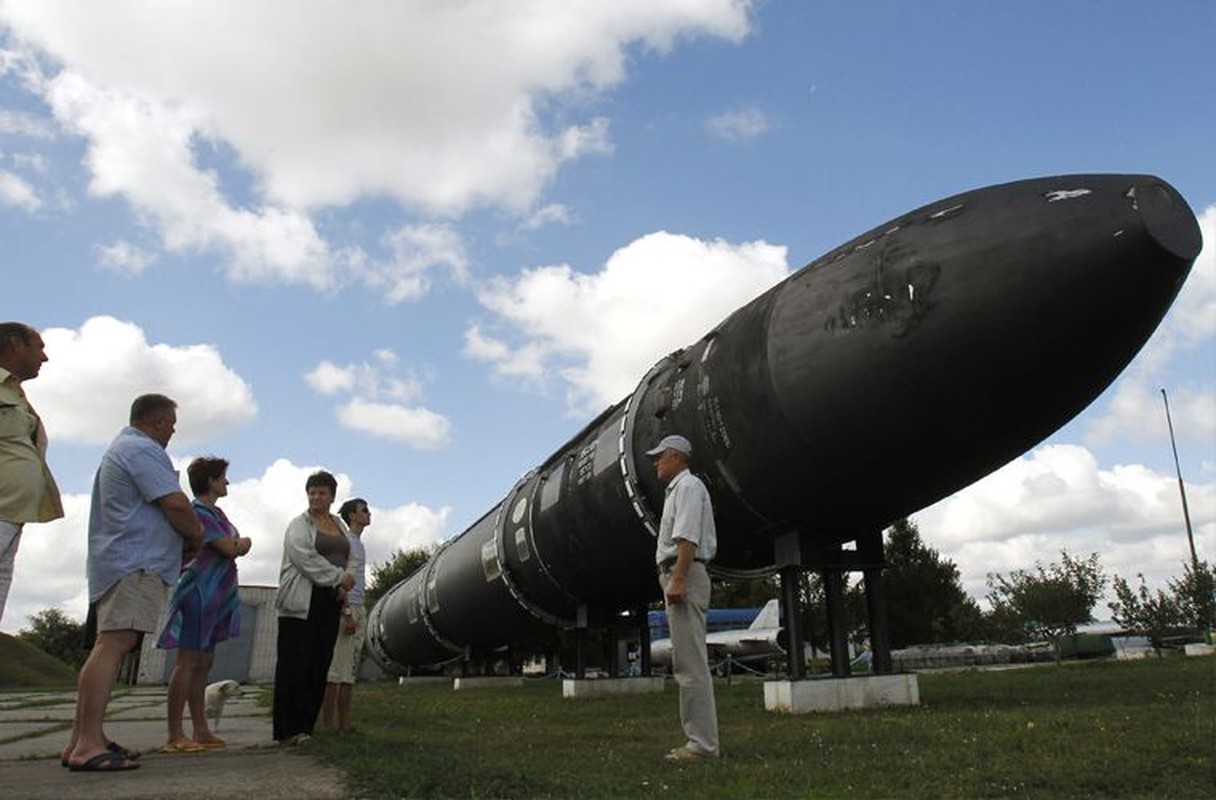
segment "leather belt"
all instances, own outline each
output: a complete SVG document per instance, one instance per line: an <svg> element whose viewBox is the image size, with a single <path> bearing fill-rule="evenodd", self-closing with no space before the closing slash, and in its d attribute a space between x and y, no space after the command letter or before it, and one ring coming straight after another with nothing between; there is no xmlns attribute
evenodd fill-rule
<svg viewBox="0 0 1216 800"><path fill-rule="evenodd" d="M678 559L673 557L661 561L658 565L658 569L660 573L664 573L669 572L676 563ZM708 559L698 558L693 558L694 563L699 563L704 564L708 563Z"/></svg>

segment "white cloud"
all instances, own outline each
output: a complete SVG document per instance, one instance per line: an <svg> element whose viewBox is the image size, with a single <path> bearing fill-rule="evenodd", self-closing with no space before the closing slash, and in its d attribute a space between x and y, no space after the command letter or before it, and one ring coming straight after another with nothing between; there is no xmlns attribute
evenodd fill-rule
<svg viewBox="0 0 1216 800"><path fill-rule="evenodd" d="M519 227L523 230L536 230L551 224L572 225L575 220L575 216L568 207L562 204L551 204L539 209L530 215Z"/></svg>
<svg viewBox="0 0 1216 800"><path fill-rule="evenodd" d="M367 399L385 398L400 401L414 400L422 396L422 382L411 369L404 377L397 375L401 360L391 348L381 348L373 352L374 364L363 362L338 366L327 360L322 361L314 370L304 376L306 383L318 393L329 395L345 392L355 392Z"/></svg>
<svg viewBox="0 0 1216 800"><path fill-rule="evenodd" d="M54 129L47 121L31 114L0 108L0 134L21 136L38 139L49 139L54 137ZM4 74L1 69L0 74Z"/></svg>
<svg viewBox="0 0 1216 800"><path fill-rule="evenodd" d="M531 268L512 281L498 280L479 291L479 302L495 315L495 331L489 333L479 324L466 331L465 355L493 363L497 374L536 380L557 371L568 384L572 414L592 413L624 396L660 356L696 341L730 313L789 274L785 248L758 241L736 245L719 240L708 242L660 231L643 237L616 251L597 274L583 274L566 265Z"/></svg>
<svg viewBox="0 0 1216 800"><path fill-rule="evenodd" d="M373 288L383 290L388 303L395 304L422 296L429 290L430 282L426 273L435 268L446 267L456 283L464 283L468 277L468 261L463 243L455 229L447 225L421 224L404 226L383 236L382 242L391 253L391 258L384 262L374 264L374 268L363 271L363 281Z"/></svg>
<svg viewBox="0 0 1216 800"><path fill-rule="evenodd" d="M357 367L351 365L340 367L325 359L315 369L304 376L306 382L313 390L325 395L331 395L343 391L348 391L354 387Z"/></svg>
<svg viewBox="0 0 1216 800"><path fill-rule="evenodd" d="M984 597L986 573L994 570L1004 574L1040 563L1058 562L1061 549L1082 557L1096 551L1106 572L1131 579L1140 572L1162 588L1167 578L1182 576L1181 562L1190 559L1176 478L1138 465L1120 465L1104 470L1090 451L1076 445L1050 445L1036 449L954 495L914 515L924 541L958 566L966 589L975 597ZM1201 554L1216 551L1216 483L1187 484L1187 497L1197 548ZM1106 614L1104 604L1094 610L1099 617Z"/></svg>
<svg viewBox="0 0 1216 800"><path fill-rule="evenodd" d="M78 331L52 327L42 331L49 359L38 378L28 384L28 392L57 442L103 444L109 442L128 421L130 405L135 396L147 393L164 393L177 401L179 421L174 441L177 445L201 441L247 425L258 412L251 390L244 380L223 363L220 353L211 345L150 344L139 326L104 315L87 320Z"/></svg>
<svg viewBox="0 0 1216 800"><path fill-rule="evenodd" d="M28 625L27 618L47 608L57 607L83 623L88 603L85 564L87 540L87 525L90 503L89 495L68 495L63 496L65 517L50 523L28 525L24 528L14 567L14 576L2 623L4 631L14 632Z"/></svg>
<svg viewBox="0 0 1216 800"><path fill-rule="evenodd" d="M35 212L42 206L42 202L33 186L27 181L14 173L6 171L0 171L0 205L16 207L29 212Z"/></svg>
<svg viewBox="0 0 1216 800"><path fill-rule="evenodd" d="M380 348L373 353L374 364L362 363L339 366L325 360L304 376L305 381L313 390L325 395L352 393L356 395L337 408L338 421L345 427L396 441L418 449L435 449L447 443L451 425L446 417L421 406L406 404L415 402L422 397L422 382L411 369L403 376L399 375L400 359L390 348Z"/></svg>
<svg viewBox="0 0 1216 800"><path fill-rule="evenodd" d="M1091 420L1086 428L1086 443L1101 444L1119 440L1131 442L1168 442L1168 429L1159 382L1154 373L1134 367L1126 377L1120 381L1103 414ZM1216 391L1209 374L1206 387L1195 387L1183 385L1181 389L1167 390L1170 413L1176 432L1191 441L1210 442L1216 439ZM1201 380L1206 376L1201 374L1194 377Z"/></svg>
<svg viewBox="0 0 1216 800"><path fill-rule="evenodd" d="M484 334L479 326L473 324L465 332L465 346L462 352L464 356L476 360L498 362L503 362L512 354L509 345L497 338Z"/></svg>
<svg viewBox="0 0 1216 800"><path fill-rule="evenodd" d="M757 138L768 132L772 126L765 112L755 108L743 108L726 111L709 118L706 122L706 127L713 136L731 142L741 142Z"/></svg>
<svg viewBox="0 0 1216 800"><path fill-rule="evenodd" d="M1198 217L1204 245L1167 321L1171 334L1179 340L1183 346L1216 338L1216 205L1208 206Z"/></svg>
<svg viewBox="0 0 1216 800"><path fill-rule="evenodd" d="M393 440L418 449L438 449L448 442L450 423L445 417L426 408L380 403L354 398L338 409L338 419L343 426Z"/></svg>
<svg viewBox="0 0 1216 800"><path fill-rule="evenodd" d="M1216 206L1209 206L1199 217L1204 246L1178 296L1163 322L1117 386L1104 414L1090 419L1086 431L1086 443L1098 445L1121 438L1136 441L1165 441L1168 436L1160 388L1166 387L1176 430L1191 441L1210 442L1216 439L1216 389L1210 362L1203 361L1209 355L1195 351L1216 339ZM1167 371L1191 353L1199 360L1197 369L1182 371L1174 380L1167 380Z"/></svg>
<svg viewBox="0 0 1216 800"><path fill-rule="evenodd" d="M14 41L42 53L43 66L23 54L11 56L12 70L25 64L31 86L43 92L59 123L88 141L86 161L98 196L123 196L159 233L167 250L215 248L227 253L229 275L236 280L296 282L326 289L339 283L337 271L369 267L364 253L331 247L313 226L309 211L383 196L421 213L453 216L481 206L527 214L564 163L612 150L607 121L589 108L592 100L623 82L630 48L667 52L677 39L707 36L738 42L750 32L749 0L631 0L589 5L547 0L508 5L405 2L363 6L357 15L344 6L276 1L162 5L136 2L96 5L49 1L35 4L3 4L0 13ZM420 265L410 241L406 254L379 266L390 303L425 292L425 265L438 263L461 270L451 250ZM201 167L194 148L213 144L232 149L233 166L245 170L258 201L237 204L216 172Z"/></svg>
<svg viewBox="0 0 1216 800"><path fill-rule="evenodd" d="M94 249L98 254L98 261L101 266L123 274L136 275L142 272L155 261L155 254L123 240L119 240L107 245L96 245Z"/></svg>
<svg viewBox="0 0 1216 800"><path fill-rule="evenodd" d="M31 172L41 174L45 174L50 170L51 162L49 158L42 154L38 153L13 153L9 155L12 162L17 168Z"/></svg>
<svg viewBox="0 0 1216 800"><path fill-rule="evenodd" d="M228 252L228 273L234 280L296 282L327 289L333 282L331 271L336 259L304 213L270 205L250 210L231 207L224 196L217 173L196 168L192 148L197 137L207 137L205 122L197 110L112 89L100 89L75 73L63 72L49 83L48 99L62 123L89 140L86 162L92 172L91 191L100 197L123 195L160 234L164 248L173 251L195 251L216 247Z"/></svg>
<svg viewBox="0 0 1216 800"><path fill-rule="evenodd" d="M81 622L87 609L87 591L84 585L89 497L86 493L64 496L66 518L49 524L28 526L17 557L15 578L3 621L4 630L15 631L27 625L27 617L49 607L58 607ZM240 478L248 465L232 464L228 473L234 478L227 497L219 502L241 533L255 540L252 551L238 562L242 585L277 585L282 551L282 536L290 519L306 510L304 484L308 475L324 466L302 466L280 459L267 467L259 477ZM433 509L414 503L388 508L377 505L374 497L366 497L373 511L373 522L363 536L368 555L370 581L371 565L385 563L395 549L428 548L443 538L450 508ZM335 473L339 486L334 512L342 500L360 493L347 474ZM184 483L185 467L192 455L179 461Z"/></svg>

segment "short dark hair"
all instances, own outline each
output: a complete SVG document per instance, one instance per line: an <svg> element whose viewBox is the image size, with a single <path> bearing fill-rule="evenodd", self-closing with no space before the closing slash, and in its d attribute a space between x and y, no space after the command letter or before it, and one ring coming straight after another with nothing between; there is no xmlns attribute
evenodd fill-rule
<svg viewBox="0 0 1216 800"><path fill-rule="evenodd" d="M131 405L129 423L133 425L151 420L166 412L177 408L177 403L167 396L160 394L145 394L136 398Z"/></svg>
<svg viewBox="0 0 1216 800"><path fill-rule="evenodd" d="M229 464L227 460L212 456L197 457L188 465L187 470L189 484L193 494L197 497L207 493L210 489L211 481L223 477L226 473Z"/></svg>
<svg viewBox="0 0 1216 800"><path fill-rule="evenodd" d="M356 497L346 501L340 506L338 514L345 523L349 525L351 516L361 508L369 506L367 501L362 498Z"/></svg>
<svg viewBox="0 0 1216 800"><path fill-rule="evenodd" d="M332 494L336 494L337 488L337 483L336 479L330 472L323 470L318 470L308 476L305 486L306 491L315 487L324 487L329 488Z"/></svg>
<svg viewBox="0 0 1216 800"><path fill-rule="evenodd" d="M0 322L0 352L6 350L15 342L19 341L23 344L29 345L35 332L33 328L23 323L12 321Z"/></svg>

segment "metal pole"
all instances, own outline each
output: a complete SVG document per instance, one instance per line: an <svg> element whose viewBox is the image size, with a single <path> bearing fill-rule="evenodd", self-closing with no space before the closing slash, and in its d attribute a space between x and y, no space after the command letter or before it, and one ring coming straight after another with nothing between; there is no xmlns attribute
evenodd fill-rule
<svg viewBox="0 0 1216 800"><path fill-rule="evenodd" d="M1164 403L1168 429L1174 458L1179 489L1181 497L1184 519L1192 563L1194 570L1198 575L1199 566L1187 501L1174 434L1166 390L1162 387L1161 392Z"/></svg>
<svg viewBox="0 0 1216 800"><path fill-rule="evenodd" d="M829 625L830 647L830 659L833 677L847 679L851 674L848 646L847 612L845 607L844 578L843 571L838 567L833 566L823 569L823 578Z"/></svg>
<svg viewBox="0 0 1216 800"><path fill-rule="evenodd" d="M798 566L790 565L781 567L780 572L783 608L788 641L787 661L790 679L794 681L804 680L806 676L806 667L804 654L801 605L799 601L798 582L801 570Z"/></svg>

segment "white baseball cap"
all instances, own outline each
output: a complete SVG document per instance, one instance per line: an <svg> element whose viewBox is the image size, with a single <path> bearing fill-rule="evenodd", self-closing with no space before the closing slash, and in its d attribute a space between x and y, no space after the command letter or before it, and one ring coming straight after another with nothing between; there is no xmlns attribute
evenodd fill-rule
<svg viewBox="0 0 1216 800"><path fill-rule="evenodd" d="M687 456L691 456L692 448L690 441L686 438L680 435L668 435L661 440L656 446L646 452L646 455L651 457L656 456L667 450L674 450Z"/></svg>

